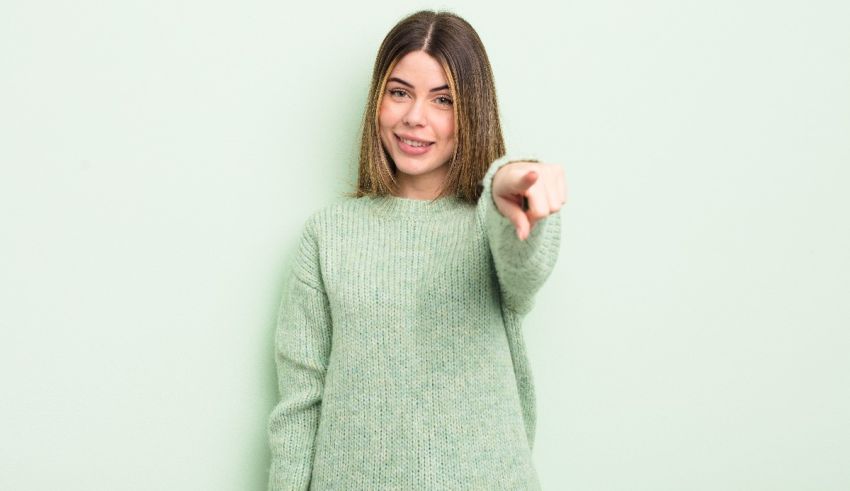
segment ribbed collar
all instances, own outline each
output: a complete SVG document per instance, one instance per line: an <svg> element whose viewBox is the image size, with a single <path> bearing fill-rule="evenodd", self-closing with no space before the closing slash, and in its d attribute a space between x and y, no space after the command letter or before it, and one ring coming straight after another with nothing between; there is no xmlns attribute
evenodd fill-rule
<svg viewBox="0 0 850 491"><path fill-rule="evenodd" d="M467 205L463 200L455 196L445 196L435 200L415 199L387 195L378 197L373 196L365 197L370 208L378 215L392 217L402 217L410 219L428 219L442 217Z"/></svg>

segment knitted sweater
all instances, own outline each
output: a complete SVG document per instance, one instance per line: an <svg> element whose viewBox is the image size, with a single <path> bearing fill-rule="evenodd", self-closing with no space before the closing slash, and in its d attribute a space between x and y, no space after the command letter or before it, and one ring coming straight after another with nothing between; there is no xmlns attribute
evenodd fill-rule
<svg viewBox="0 0 850 491"><path fill-rule="evenodd" d="M525 241L518 240L513 224L496 209L491 190L493 176L500 166L520 159L505 156L491 163L482 182L483 193L475 206L450 196L432 202L394 196L347 198L312 213L303 227L291 280L282 297L275 334L275 355L281 399L267 419L271 456L269 490L451 489L512 490L540 489L531 454L535 429L535 395L520 322L534 304L534 296L554 268L560 245L560 210L538 221Z"/></svg>

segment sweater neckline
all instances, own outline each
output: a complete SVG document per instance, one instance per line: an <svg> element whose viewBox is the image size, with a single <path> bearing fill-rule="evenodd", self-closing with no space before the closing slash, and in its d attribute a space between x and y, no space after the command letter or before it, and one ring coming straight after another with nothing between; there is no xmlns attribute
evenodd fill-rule
<svg viewBox="0 0 850 491"><path fill-rule="evenodd" d="M411 218L416 219L425 219L444 216L449 213L461 208L465 205L464 201L456 196L444 196L435 200L406 198L392 195L385 195L383 196L374 196L370 197L372 208L374 212L382 216Z"/></svg>

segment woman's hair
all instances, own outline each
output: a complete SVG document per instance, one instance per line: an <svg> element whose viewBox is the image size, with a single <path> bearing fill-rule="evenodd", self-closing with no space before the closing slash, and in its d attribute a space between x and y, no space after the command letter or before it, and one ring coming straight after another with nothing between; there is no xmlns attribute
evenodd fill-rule
<svg viewBox="0 0 850 491"><path fill-rule="evenodd" d="M504 155L505 151L498 111L494 81L491 66L481 40L471 25L460 17L450 12L425 10L411 14L396 24L383 40L376 58L365 112L363 118L357 189L352 193L347 193L350 197L396 195L398 188L395 173L395 165L383 147L379 134L378 116L388 77L399 60L410 52L423 51L438 61L445 71L453 101L456 146L442 191L439 196L454 195L470 203L476 203L481 193L480 183L492 161Z"/></svg>

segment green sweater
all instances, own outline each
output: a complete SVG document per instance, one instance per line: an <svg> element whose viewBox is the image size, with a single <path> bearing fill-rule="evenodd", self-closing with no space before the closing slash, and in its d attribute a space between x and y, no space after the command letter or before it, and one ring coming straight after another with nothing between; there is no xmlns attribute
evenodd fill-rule
<svg viewBox="0 0 850 491"><path fill-rule="evenodd" d="M522 318L532 309L534 297L555 266L560 244L560 210L538 221L525 241L518 240L513 224L497 210L491 194L492 178L500 166L520 159L504 156L491 164L483 180L483 193L476 206L448 196L432 202L391 196L348 198L315 211L306 221L297 251L293 274L281 301L275 338L275 353L281 399L267 419L271 456L269 490L452 489L540 489L532 458L535 423L534 388L521 327Z"/></svg>

